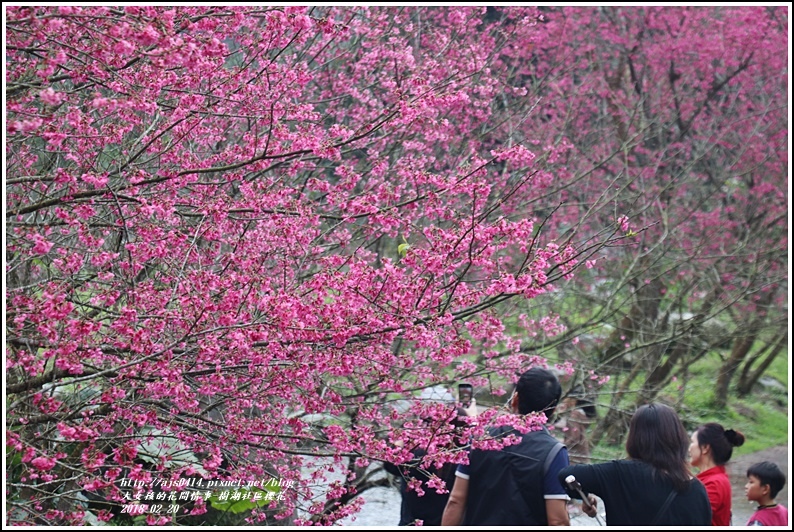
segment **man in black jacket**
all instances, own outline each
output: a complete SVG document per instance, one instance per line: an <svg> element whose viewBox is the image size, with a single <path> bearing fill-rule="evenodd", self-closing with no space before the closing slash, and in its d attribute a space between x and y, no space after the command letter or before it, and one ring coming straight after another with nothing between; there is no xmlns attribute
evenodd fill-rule
<svg viewBox="0 0 794 532"><path fill-rule="evenodd" d="M567 449L544 428L521 435L521 442L498 451L470 450L469 464L458 466L457 477L442 519L442 526L474 525L481 526L540 526L545 525L570 526L566 507L567 495L557 480L558 471L569 464ZM543 413L550 419L560 399L561 387L556 375L545 369L536 367L522 373L509 404L512 411L518 414ZM497 427L489 431L492 436L498 438L510 434L521 434L511 427Z"/></svg>

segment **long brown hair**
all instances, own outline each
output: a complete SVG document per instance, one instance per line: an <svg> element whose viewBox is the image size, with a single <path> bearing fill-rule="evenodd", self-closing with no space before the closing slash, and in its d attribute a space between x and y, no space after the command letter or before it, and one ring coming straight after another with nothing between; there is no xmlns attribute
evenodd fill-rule
<svg viewBox="0 0 794 532"><path fill-rule="evenodd" d="M688 448L690 440L684 427L675 411L667 405L652 403L638 408L631 420L629 434L626 441L626 450L629 457L648 463L654 468L654 472L669 479L677 491L683 491L690 485L691 477L687 463Z"/></svg>

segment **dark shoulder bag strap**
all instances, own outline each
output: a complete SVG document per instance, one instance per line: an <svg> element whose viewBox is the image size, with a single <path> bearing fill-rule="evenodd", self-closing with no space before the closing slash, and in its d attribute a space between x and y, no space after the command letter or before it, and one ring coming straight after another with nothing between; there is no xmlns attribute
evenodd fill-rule
<svg viewBox="0 0 794 532"><path fill-rule="evenodd" d="M675 497L677 493L674 488L670 493L665 502L656 515L651 525L653 526L657 524L659 520L668 508Z"/></svg>
<svg viewBox="0 0 794 532"><path fill-rule="evenodd" d="M549 469L551 464L556 457L559 452L564 446L564 444L560 442L557 442L550 451L547 456L544 463L543 470L544 479Z"/></svg>
<svg viewBox="0 0 794 532"><path fill-rule="evenodd" d="M545 480L545 477L549 469L551 464L558 454L561 449L565 447L563 443L557 441L551 449L547 455L544 461L543 466L543 475L541 479L541 486ZM523 491L520 491L521 496L529 508L533 508L532 502L528 500L528 494Z"/></svg>

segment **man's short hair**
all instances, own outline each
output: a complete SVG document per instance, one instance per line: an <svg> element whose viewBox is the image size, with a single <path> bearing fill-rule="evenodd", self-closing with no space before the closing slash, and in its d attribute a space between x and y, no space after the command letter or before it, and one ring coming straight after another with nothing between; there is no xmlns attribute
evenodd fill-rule
<svg viewBox="0 0 794 532"><path fill-rule="evenodd" d="M557 377L549 370L539 367L533 367L522 374L516 384L516 391L518 395L518 412L523 415L533 412L543 412L546 416L550 420L562 394L561 385Z"/></svg>
<svg viewBox="0 0 794 532"><path fill-rule="evenodd" d="M753 476L759 479L761 485L768 485L770 488L770 496L773 500L783 487L786 480L785 475L777 465L768 461L752 464L747 471L747 476Z"/></svg>

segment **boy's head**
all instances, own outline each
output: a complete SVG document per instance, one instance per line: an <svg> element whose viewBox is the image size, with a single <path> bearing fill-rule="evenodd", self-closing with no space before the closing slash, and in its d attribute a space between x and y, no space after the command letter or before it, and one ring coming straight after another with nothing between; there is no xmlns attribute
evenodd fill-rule
<svg viewBox="0 0 794 532"><path fill-rule="evenodd" d="M784 474L777 465L771 462L766 461L754 464L748 468L747 473L748 482L745 487L748 500L758 501L766 496L770 499L774 499L783 487L786 479Z"/></svg>

